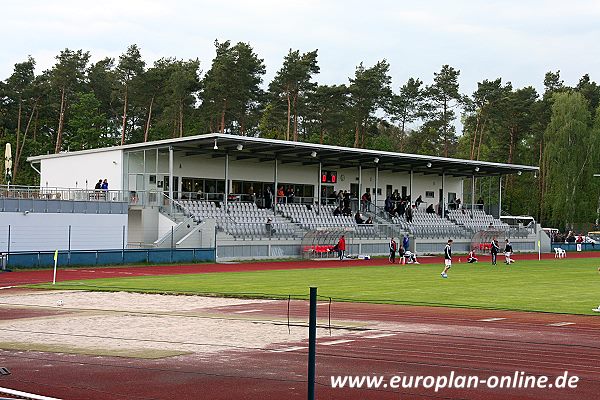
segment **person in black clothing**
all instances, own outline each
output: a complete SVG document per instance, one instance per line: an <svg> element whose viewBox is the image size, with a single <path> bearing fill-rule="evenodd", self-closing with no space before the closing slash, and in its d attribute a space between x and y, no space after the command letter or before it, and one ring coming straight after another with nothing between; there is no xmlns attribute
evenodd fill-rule
<svg viewBox="0 0 600 400"><path fill-rule="evenodd" d="M452 264L452 255L451 246L454 240L450 239L449 239L446 246L445 245L444 253L444 257L445 267L442 273L441 274L442 278L447 278L447 271L451 268Z"/></svg>
<svg viewBox="0 0 600 400"><path fill-rule="evenodd" d="M513 251L512 245L508 238L506 240L504 252L505 256L505 264L509 265L515 261L511 258L511 255Z"/></svg>
<svg viewBox="0 0 600 400"><path fill-rule="evenodd" d="M397 242L395 241L393 237L390 240L389 244L389 248L390 252L389 259L390 263L394 264L395 262L395 257L398 246Z"/></svg>
<svg viewBox="0 0 600 400"><path fill-rule="evenodd" d="M345 216L352 216L352 210L348 207L345 206L342 210L342 215Z"/></svg>
<svg viewBox="0 0 600 400"><path fill-rule="evenodd" d="M264 196L265 206L265 208L269 209L272 208L273 202L273 193L270 186L267 186Z"/></svg>
<svg viewBox="0 0 600 400"><path fill-rule="evenodd" d="M492 265L496 265L497 259L497 255L500 249L498 243L499 242L495 239L493 239L491 243L491 251L492 261Z"/></svg>
<svg viewBox="0 0 600 400"><path fill-rule="evenodd" d="M333 216L340 216L342 213L342 211L339 205L333 212Z"/></svg>
<svg viewBox="0 0 600 400"><path fill-rule="evenodd" d="M415 204L415 206L418 208L422 202L423 203L425 202L422 199L422 197L421 195L416 199Z"/></svg>
<svg viewBox="0 0 600 400"><path fill-rule="evenodd" d="M433 204L431 204L427 207L426 212L427 213L432 214L436 213L435 212Z"/></svg>

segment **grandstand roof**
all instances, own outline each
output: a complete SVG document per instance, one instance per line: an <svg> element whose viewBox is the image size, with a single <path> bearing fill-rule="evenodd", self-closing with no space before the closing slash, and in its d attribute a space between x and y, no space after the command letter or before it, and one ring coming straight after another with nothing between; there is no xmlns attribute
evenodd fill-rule
<svg viewBox="0 0 600 400"><path fill-rule="evenodd" d="M246 160L271 161L276 158L282 163L300 163L304 165L313 165L322 162L323 168L349 167L361 165L365 168L374 168L378 165L380 170L389 170L399 172L412 170L416 173L437 174L444 172L448 175L459 176L479 176L504 175L539 171L538 167L521 165L497 163L431 156L335 146L224 134L214 133L208 134L104 148L29 157L27 161L34 162L51 158L107 151L122 150L128 151L170 146L177 152L187 155L204 154L215 158L222 157L227 153L235 160Z"/></svg>

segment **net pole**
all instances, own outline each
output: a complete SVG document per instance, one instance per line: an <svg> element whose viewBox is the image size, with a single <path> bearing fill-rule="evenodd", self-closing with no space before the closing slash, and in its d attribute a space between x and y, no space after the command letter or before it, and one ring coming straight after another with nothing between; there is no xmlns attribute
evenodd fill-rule
<svg viewBox="0 0 600 400"><path fill-rule="evenodd" d="M317 311L317 287L310 287L310 302L309 325L309 341L308 364L308 400L315 400L315 383L316 361L316 333Z"/></svg>

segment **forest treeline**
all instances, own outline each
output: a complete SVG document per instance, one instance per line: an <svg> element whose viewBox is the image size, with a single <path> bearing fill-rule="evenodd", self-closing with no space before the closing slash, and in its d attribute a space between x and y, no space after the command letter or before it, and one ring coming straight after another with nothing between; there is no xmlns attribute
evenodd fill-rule
<svg viewBox="0 0 600 400"><path fill-rule="evenodd" d="M139 46L131 44L118 59L106 58L93 63L88 51L64 49L56 57L56 63L49 69L36 75L36 61L31 57L15 65L12 75L0 82L0 145L11 142L14 155L13 184L36 184L37 174L24 162L27 156L133 143L214 132L479 160L540 166L540 174L509 177L503 181L503 208L507 213L532 215L546 225L564 228L576 223L594 223L598 215L600 186L592 174L600 172L598 156L600 132L600 88L586 73L573 88L564 84L559 71L547 72L544 78L544 90L541 94L532 86L517 88L504 78L482 79L474 93L463 93L459 86L460 71L446 64L433 74L432 84L426 85L422 77L410 77L397 87L392 87L389 63L384 59L373 65L359 64L347 80L334 85L318 84L318 51L289 50L271 82L264 82L265 64L249 43L215 42L215 58L208 63L165 57L147 66ZM480 178L477 182L478 192L494 203L497 190L497 179Z"/></svg>

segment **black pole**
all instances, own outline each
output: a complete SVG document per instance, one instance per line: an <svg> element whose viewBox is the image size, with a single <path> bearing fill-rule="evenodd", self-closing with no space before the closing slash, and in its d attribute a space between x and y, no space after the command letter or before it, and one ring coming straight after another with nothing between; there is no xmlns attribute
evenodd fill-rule
<svg viewBox="0 0 600 400"><path fill-rule="evenodd" d="M308 400L315 400L315 383L316 361L316 334L317 312L317 287L310 287L310 303L309 326L309 341L308 364Z"/></svg>

